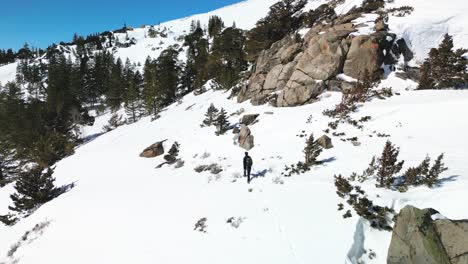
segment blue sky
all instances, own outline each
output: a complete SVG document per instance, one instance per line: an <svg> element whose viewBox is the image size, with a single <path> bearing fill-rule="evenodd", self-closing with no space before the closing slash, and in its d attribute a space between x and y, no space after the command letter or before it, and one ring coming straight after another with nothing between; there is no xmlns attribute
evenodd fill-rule
<svg viewBox="0 0 468 264"><path fill-rule="evenodd" d="M198 13L203 13L214 9L241 1L242 0L129 0L125 1L119 0L79 0L75 1L61 0L1 0L0 5L0 49L12 48L16 50L22 47L26 41L32 46L46 48L49 44L64 41L70 41L74 32L82 35L120 28L126 22L128 26L136 27L145 24L154 24Z"/></svg>

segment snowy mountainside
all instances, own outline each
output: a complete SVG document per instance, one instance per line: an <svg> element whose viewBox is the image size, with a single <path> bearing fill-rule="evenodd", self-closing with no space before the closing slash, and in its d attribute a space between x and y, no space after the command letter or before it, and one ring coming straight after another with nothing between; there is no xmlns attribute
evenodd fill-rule
<svg viewBox="0 0 468 264"><path fill-rule="evenodd" d="M267 106L252 106L248 103L239 104L226 98L228 94L220 91L210 91L199 96L187 95L181 103L170 106L156 122L146 118L132 125L124 125L77 148L75 154L59 162L54 173L58 185L76 183L76 188L39 208L34 214L10 228L1 227L0 252L7 252L19 241L18 249L10 256L2 255L4 263L11 263L16 259L21 263L62 263L64 258L69 263L155 263L220 263L306 263L312 261L319 263L358 263L356 259L368 259L363 249L375 251L378 257L365 263L385 263L391 232L373 230L363 221L356 217L344 220L335 205L341 201L336 194L333 179L334 174L346 175L365 168L372 155L380 153L386 138L375 137L376 132L391 134L390 139L401 148L401 158L406 160L409 166L416 164L427 154L433 156L441 152L446 152L446 165L451 169L442 176L446 180L440 188L431 189L422 186L403 193L374 188L374 182L365 183L364 188L378 204L392 206L397 210L407 204L437 208L443 215L455 219L467 218L465 200L468 183L468 172L463 151L468 145L462 138L468 124L464 118L453 120L446 116L464 116L468 110L464 106L468 101L468 94L464 91L405 91L414 85L411 81L403 82L390 76L388 81L399 85L401 95L384 100L375 100L363 106L355 118L371 115L372 119L362 131L344 124L338 131L346 133L346 137L357 136L362 145L356 147L333 136L334 148L323 152L320 158L329 161L307 173L289 178L280 176L284 167L301 159L305 139L297 136L304 130L317 136L322 134L330 119L323 116L322 111L339 102L341 95L335 92L324 93L318 103L294 108L274 108ZM214 127L199 127L209 102L224 107L230 115L243 108L246 113L260 113L260 121L250 127L255 138L255 147L249 152L254 159L253 174L258 175L249 186L244 178L240 177L243 151L235 142L232 132L222 136L214 136ZM138 156L141 150L150 144L165 139L167 149L175 140L181 144L180 156L186 163L181 169L170 166L154 169L163 159L143 159ZM51 221L36 240L21 241L21 236L36 225L46 221ZM219 175L212 175L208 172L195 173L194 166L218 163L224 169ZM12 185L0 190L2 211L8 204L7 193L12 191ZM194 230L194 224L203 217L207 218L206 234ZM241 220L238 229L225 222L232 217ZM232 124L237 122L241 115L234 115L229 118ZM93 134L93 128L87 128L84 133Z"/></svg>
<svg viewBox="0 0 468 264"><path fill-rule="evenodd" d="M322 136L332 120L321 113L341 101L341 93L326 92L313 104L289 108L275 108L267 105L253 106L248 102L238 104L235 99L227 99L230 92L210 90L200 95L189 94L163 111L160 118L154 121L147 117L133 124L125 125L102 135L102 128L111 116L110 112L98 117L93 127L83 127L83 136L89 138L88 142L76 148L75 154L57 163L54 175L58 186L74 183L73 189L41 207L30 216L11 227L0 225L0 263L38 264L87 263L322 263L385 263L391 236L391 232L377 231L353 213L353 218L342 219L343 212L337 210L337 204L343 201L336 195L333 176L339 174L345 176L364 170L373 156L380 154L387 138L400 147L400 158L406 161L403 169L417 165L427 154L432 157L445 152L445 163L449 170L443 174L441 186L432 189L422 186L410 189L405 193L375 188L375 180L366 181L362 186L372 200L379 205L392 207L397 211L409 203L420 208L433 207L450 219L467 219L468 164L465 156L468 143L464 138L468 129L468 93L464 91L413 91L417 84L409 80L401 80L392 72L377 88L390 87L399 94L384 100L375 99L361 106L352 118L371 117L362 131L348 124L341 124L337 132L344 132L346 136L331 136L334 148L322 152L320 159L326 161L305 174L283 177L284 167L303 159L304 137L298 136L303 133ZM407 17L390 17L389 29L407 40L416 55L413 63L418 64L424 59L429 49L437 45L445 33L453 34L455 45L459 47L468 44L468 5L462 0L454 0L448 5L440 0L395 0L390 6L411 5L416 10ZM127 33L137 43L127 48L117 48L114 53L120 58L143 64L147 56L156 58L166 46L183 43L179 37L189 31L191 20L200 20L203 26L211 15L219 15L228 26L235 21L237 27L249 30L276 0L249 0L219 10L165 23L154 27L167 30L167 37L147 38L148 27L135 29ZM260 114L259 122L249 127L255 137L255 146L249 153L254 158L253 173L255 177L249 186L241 175L244 150L237 145L235 135L230 132L216 137L214 127L199 127L210 103L227 110L231 124L237 124L244 114ZM146 159L139 157L141 151L152 143L168 139L163 145L167 151L175 140L181 145L180 154L184 167L165 166L157 169L163 158ZM0 189L0 215L5 214L11 202L9 195L14 192L13 183ZM0 80L2 84L14 79L17 63L0 67ZM216 175L206 172L196 173L194 167L217 163L223 171ZM363 0L347 0L335 9L341 14L360 4ZM194 224L206 217L206 233L194 231ZM310 0L306 9L315 8L327 0ZM357 137L361 145L355 146L345 138ZM237 224L226 223L233 216ZM125 38L125 34L117 33L118 38ZM378 137L379 132L390 137ZM376 256L369 257L369 252L375 252Z"/></svg>

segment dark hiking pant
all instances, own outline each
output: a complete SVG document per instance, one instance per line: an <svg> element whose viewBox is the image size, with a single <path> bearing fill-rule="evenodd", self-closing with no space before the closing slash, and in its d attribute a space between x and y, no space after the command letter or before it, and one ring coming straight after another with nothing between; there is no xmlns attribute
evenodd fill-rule
<svg viewBox="0 0 468 264"><path fill-rule="evenodd" d="M244 176L247 176L248 180L248 183L250 183L251 179L250 174L251 176L251 167L247 167L245 168L244 169Z"/></svg>

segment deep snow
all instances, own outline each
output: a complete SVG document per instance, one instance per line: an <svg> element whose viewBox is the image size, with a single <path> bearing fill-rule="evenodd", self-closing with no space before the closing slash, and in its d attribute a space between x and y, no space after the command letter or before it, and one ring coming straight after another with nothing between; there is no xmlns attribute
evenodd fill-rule
<svg viewBox="0 0 468 264"><path fill-rule="evenodd" d="M343 138L357 136L362 146L356 146L332 136L334 148L323 152L319 158L329 161L305 174L286 178L281 176L284 166L301 160L305 139L297 136L303 132L321 137L331 119L322 115L322 111L332 107L340 101L340 93L326 92L318 103L294 108L274 108L267 106L251 106L249 102L240 104L228 99L229 92L209 91L199 96L188 95L182 101L167 108L155 122L147 118L101 135L102 127L110 117L109 113L98 117L94 126L83 128L83 134L93 140L77 148L75 154L57 163L54 175L57 185L75 183L75 188L41 207L32 215L12 227L0 226L0 262L11 263L17 260L22 264L103 263L357 263L359 258L369 263L385 263L391 233L369 229L368 223L355 217L343 219L336 205L341 201L335 193L333 174L348 176L353 171L359 172L366 168L372 156L380 154L387 138L376 137L376 133L390 134L391 141L401 148L400 157L406 161L404 169L416 165L428 154L433 157L444 151L449 170L442 175L444 179L441 187L430 189L423 187L413 188L404 193L376 189L372 181L365 182L363 186L372 199L380 205L393 206L397 211L407 204L438 209L444 216L455 219L468 218L467 204L468 168L465 155L468 143L464 138L468 130L468 91L412 91L416 83L399 79L392 73L379 87L391 87L400 93L386 100L375 99L361 107L354 117L372 116L372 120L365 124L364 131L341 123L337 131L347 133ZM412 16L390 19L390 29L410 41L417 56L413 63L417 63L425 57L428 49L437 45L445 32L453 33L456 46L468 43L468 19L461 14L468 12L468 5L463 0L454 0L449 7L442 1L396 0L394 6L408 4L416 7ZM188 30L192 19L200 19L204 25L211 14L221 15L228 26L235 18L236 26L248 29L265 14L274 0L251 0L210 13L160 24L172 31L167 38L144 38L145 29L136 29L128 34L138 40L134 47L117 49L118 56L142 63L148 55L156 57L165 46L181 42L174 38ZM223 107L231 114L243 108L246 113L260 113L259 122L251 126L256 145L250 152L254 160L253 172L258 175L249 186L241 176L243 150L235 144L233 133L215 137L213 128L201 128L200 124L210 103ZM180 156L186 162L183 168L164 167L155 169L163 158L145 159L137 155L149 145L164 138L166 151L175 140L181 144ZM37 224L50 220L41 235L28 237L10 257L7 252L21 239L22 235ZM0 214L6 213L14 186L10 185L0 189ZM224 169L218 176L205 172L195 173L194 166L219 163ZM0 83L14 79L16 64L0 67ZM192 230L196 222L203 217L207 218L207 234ZM336 10L344 12L362 1L349 0ZM240 225L237 229L225 222L229 217L242 218ZM326 1L309 1L308 9ZM242 115L232 115L229 120L235 124ZM376 253L376 258L368 260L370 249Z"/></svg>

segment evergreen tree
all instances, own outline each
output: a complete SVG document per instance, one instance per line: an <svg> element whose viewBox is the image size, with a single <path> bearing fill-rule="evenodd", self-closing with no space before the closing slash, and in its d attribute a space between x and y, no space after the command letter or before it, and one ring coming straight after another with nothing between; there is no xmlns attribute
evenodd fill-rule
<svg viewBox="0 0 468 264"><path fill-rule="evenodd" d="M430 162L430 158L427 156L421 163L421 164L416 167L411 167L407 169L403 176L403 182L404 188L408 188L410 186L414 185L418 185L423 181L422 177L426 177L427 173L428 174Z"/></svg>
<svg viewBox="0 0 468 264"><path fill-rule="evenodd" d="M317 163L317 157L319 156L323 149L322 148L314 138L313 134L311 134L307 140L306 142L306 146L303 151L305 155L305 165L307 166L311 166Z"/></svg>
<svg viewBox="0 0 468 264"><path fill-rule="evenodd" d="M216 121L218 116L219 110L212 104L211 103L208 109L207 108L207 112L205 115L206 118L202 122L204 126L210 126L214 124L215 124Z"/></svg>
<svg viewBox="0 0 468 264"><path fill-rule="evenodd" d="M247 69L246 55L244 51L244 46L245 38L242 30L234 28L227 28L218 36L214 38L212 52L209 57L206 67L208 69L205 71L210 73L209 78L215 78L217 82L225 89L229 89L239 82L241 72Z"/></svg>
<svg viewBox="0 0 468 264"><path fill-rule="evenodd" d="M109 108L113 111L117 111L121 106L123 102L124 90L123 69L122 62L119 57L114 65L112 65L110 79L110 86L108 91L106 94L106 103Z"/></svg>
<svg viewBox="0 0 468 264"><path fill-rule="evenodd" d="M379 183L377 187L385 187L390 188L394 181L394 175L398 173L402 168L404 161L398 162L399 149L394 146L390 141L387 141L384 148L383 152L380 158L377 159L377 175Z"/></svg>
<svg viewBox="0 0 468 264"><path fill-rule="evenodd" d="M228 120L226 111L222 108L221 109L218 115L214 124L215 124L217 130L216 133L218 136L223 134L229 129L230 125L229 121Z"/></svg>
<svg viewBox="0 0 468 264"><path fill-rule="evenodd" d="M215 15L216 16L210 16L208 24L208 33L211 38L213 38L219 34L220 34L224 27L224 23L222 19L220 17Z"/></svg>
<svg viewBox="0 0 468 264"><path fill-rule="evenodd" d="M142 109L142 104L141 91L143 84L143 78L139 72L139 71L134 72L130 71L126 77L127 78L126 82L128 86L126 90L125 101L125 108L127 115L129 118L129 122L136 122L140 118Z"/></svg>
<svg viewBox="0 0 468 264"><path fill-rule="evenodd" d="M467 49L461 49L453 50L453 38L447 33L438 48L431 49L428 57L423 64L420 70L420 83L418 89L431 89L454 88L461 88L467 86L468 82L468 73L467 69L468 61L463 55L468 51Z"/></svg>
<svg viewBox="0 0 468 264"><path fill-rule="evenodd" d="M442 152L435 161L432 167L428 170L427 175L425 180L425 184L429 187L433 187L437 182L441 173L447 170L449 168L446 168L443 162L443 159L444 155Z"/></svg>
<svg viewBox="0 0 468 264"><path fill-rule="evenodd" d="M153 26L150 26L148 30L148 37L152 38L156 38L157 37L157 33Z"/></svg>
<svg viewBox="0 0 468 264"><path fill-rule="evenodd" d="M6 182L7 179L12 177L12 176L16 175L17 171L17 168L16 163L14 157L14 151L11 146L9 142L7 142L4 138L0 138L0 187L3 187Z"/></svg>
<svg viewBox="0 0 468 264"><path fill-rule="evenodd" d="M145 62L144 69L144 75L143 96L144 106L147 113L156 117L160 109L157 96L157 88L158 90L157 84L156 67L156 63L148 57Z"/></svg>
<svg viewBox="0 0 468 264"><path fill-rule="evenodd" d="M172 47L170 47L162 51L156 62L156 74L157 84L156 97L157 97L161 107L165 107L176 101L177 92L179 88L181 68L180 63L178 59L179 52Z"/></svg>
<svg viewBox="0 0 468 264"><path fill-rule="evenodd" d="M301 11L305 6L308 0L282 0L271 6L268 15L257 22L256 26L251 30L250 30L247 35L246 49L250 62L256 59L260 51L267 49L275 42L283 38L283 37L299 28L302 23L303 16L302 16Z"/></svg>
<svg viewBox="0 0 468 264"><path fill-rule="evenodd" d="M9 206L9 209L20 214L26 214L26 215L39 206L53 199L59 195L60 191L54 186L53 169L48 168L46 172L43 172L43 168L39 167L35 167L29 171L21 173L21 174L15 185L16 192L10 196L13 202L13 206Z"/></svg>
<svg viewBox="0 0 468 264"><path fill-rule="evenodd" d="M207 72L205 70L205 66L208 60L209 52L209 44L208 40L204 36L204 32L199 22L192 21L191 32L185 38L184 45L188 47L187 52L187 59L186 66L184 72L184 83L187 87L187 91L190 92L196 89L200 89L207 80L208 76Z"/></svg>

